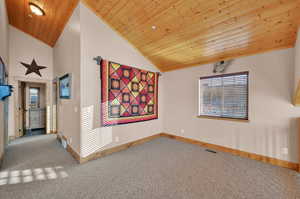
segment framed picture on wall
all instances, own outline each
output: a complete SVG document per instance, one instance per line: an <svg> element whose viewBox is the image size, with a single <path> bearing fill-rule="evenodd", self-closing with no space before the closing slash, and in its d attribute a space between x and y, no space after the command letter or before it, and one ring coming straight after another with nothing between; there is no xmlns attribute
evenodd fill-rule
<svg viewBox="0 0 300 199"><path fill-rule="evenodd" d="M1 57L0 58L0 85L7 83L5 81L6 74L5 67L5 66L3 61Z"/></svg>
<svg viewBox="0 0 300 199"><path fill-rule="evenodd" d="M71 99L71 80L72 82L71 74L67 74L59 78L59 95L61 99Z"/></svg>

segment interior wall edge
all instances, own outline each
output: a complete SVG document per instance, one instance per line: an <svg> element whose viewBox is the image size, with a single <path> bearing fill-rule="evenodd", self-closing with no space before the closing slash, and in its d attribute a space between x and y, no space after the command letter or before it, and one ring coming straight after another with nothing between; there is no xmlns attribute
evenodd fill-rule
<svg viewBox="0 0 300 199"><path fill-rule="evenodd" d="M71 74L71 99L62 99L59 97L59 93L57 93L57 101L56 108L57 114L56 133L60 135L65 137L69 145L68 149L70 152L75 151L72 155L80 153L80 118L81 111L80 104L81 99L80 96L81 89L80 85L81 77L80 68L82 57L80 53L80 41L81 37L80 26L80 15L79 4L77 4L67 22L65 25L63 30L56 42L56 43L53 49L54 67L54 78L59 78L67 74Z"/></svg>
<svg viewBox="0 0 300 199"><path fill-rule="evenodd" d="M162 70L162 72L170 72L178 70L183 70L188 69L192 67L203 66L208 64L212 64L221 61L225 61L233 59L235 59L252 56L255 55L263 54L275 51L287 49L293 48L295 47L295 43L294 45L281 46L277 48L273 48L271 49L258 51L251 53L235 56L226 57L224 60L224 58L220 58L212 60L205 62L198 63L185 66L186 67L176 67L165 70Z"/></svg>
<svg viewBox="0 0 300 199"><path fill-rule="evenodd" d="M229 153L233 155L239 156L266 163L273 165L298 171L299 167L299 163L291 162L274 158L257 154L239 150L219 145L207 143L202 141L176 135L168 133L162 133L161 136L166 137L180 141L200 146L219 151Z"/></svg>
<svg viewBox="0 0 300 199"><path fill-rule="evenodd" d="M122 151L134 146L140 145L155 139L162 137L173 139L178 141L203 147L210 149L219 151L242 157L247 158L269 164L297 171L299 170L299 163L291 162L270 157L257 154L239 150L214 144L212 144L193 139L175 135L170 133L161 132L155 135L150 136L140 139L107 149L93 153L86 157L81 157L78 152L76 152L73 148L68 145L67 150L78 163L81 164L94 160L98 159L111 154ZM57 139L61 141L61 138L58 134Z"/></svg>
<svg viewBox="0 0 300 199"><path fill-rule="evenodd" d="M104 23L120 37L132 46L135 50L155 67L158 71L163 72L150 58L140 51L137 47L118 31L111 25L105 21L103 17L96 12L95 11L85 0L81 0L80 2L81 6L84 6L92 11L95 15L99 17L103 23Z"/></svg>
<svg viewBox="0 0 300 199"><path fill-rule="evenodd" d="M81 157L80 159L80 163L84 163L89 161L104 157L113 153L122 151L134 146L143 144L152 140L160 137L161 135L160 133L158 134L146 137L133 141L123 144L113 147L95 152L86 157Z"/></svg>
<svg viewBox="0 0 300 199"><path fill-rule="evenodd" d="M34 39L38 41L51 48L55 47L53 46L55 45L49 45L51 44L47 43L39 38L36 37L25 31L18 27L11 24L9 24L9 27L12 27L27 35L28 36L29 36Z"/></svg>

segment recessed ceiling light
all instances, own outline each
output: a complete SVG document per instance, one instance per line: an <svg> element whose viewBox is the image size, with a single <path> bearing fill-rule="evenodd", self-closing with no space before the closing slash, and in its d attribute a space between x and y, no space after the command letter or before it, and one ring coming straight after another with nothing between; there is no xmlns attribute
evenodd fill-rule
<svg viewBox="0 0 300 199"><path fill-rule="evenodd" d="M32 13L33 13L38 16L44 16L45 14L44 10L37 5L31 2L30 1L29 6L30 8Z"/></svg>
<svg viewBox="0 0 300 199"><path fill-rule="evenodd" d="M156 29L156 26L154 26L150 27L154 30Z"/></svg>

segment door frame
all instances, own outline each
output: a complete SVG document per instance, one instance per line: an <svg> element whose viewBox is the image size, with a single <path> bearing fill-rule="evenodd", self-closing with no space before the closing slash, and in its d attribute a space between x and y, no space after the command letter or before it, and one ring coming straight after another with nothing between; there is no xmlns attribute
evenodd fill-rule
<svg viewBox="0 0 300 199"><path fill-rule="evenodd" d="M58 109L59 93L59 80L58 78L54 78L52 81L52 132L53 134L57 134L58 124L58 119L57 121L58 115Z"/></svg>
<svg viewBox="0 0 300 199"><path fill-rule="evenodd" d="M25 125L23 125L23 132L26 132L29 130L31 131L33 122L31 119L31 111L33 111L36 113L37 110L44 110L46 111L46 84L44 83L39 83L33 82L29 81L31 82L23 82L25 83L25 87L23 89L22 96L19 96L19 98L24 98L25 104L24 102L25 108L22 110L25 110L23 119L23 123L25 123ZM31 107L31 97L30 90L32 89L37 89L38 91L38 103L36 107ZM44 112L43 117L41 121L45 124L46 124L46 112L43 111ZM40 118L40 114L38 114L39 116ZM42 124L40 127L43 126ZM46 125L45 128L46 130Z"/></svg>
<svg viewBox="0 0 300 199"><path fill-rule="evenodd" d="M14 89L13 97L9 99L12 100L11 104L10 109L12 113L9 119L10 120L9 124L13 125L12 131L14 132L9 132L10 141L11 140L17 138L23 135L24 134L19 132L24 129L23 124L20 123L19 99L19 86L21 82L30 83L36 83L45 84L45 93L46 115L46 134L48 134L52 133L52 80L48 80L36 79L30 78L30 79L22 77L16 77L16 76L11 79L10 83L15 87L13 88L18 88L18 89Z"/></svg>

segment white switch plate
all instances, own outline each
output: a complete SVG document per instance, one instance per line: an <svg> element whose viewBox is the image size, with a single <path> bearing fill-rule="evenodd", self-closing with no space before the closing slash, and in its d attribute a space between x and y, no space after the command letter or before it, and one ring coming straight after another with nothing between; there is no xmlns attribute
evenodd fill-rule
<svg viewBox="0 0 300 199"><path fill-rule="evenodd" d="M287 155L288 153L288 149L289 148L286 147L282 148L282 154L283 154Z"/></svg>
<svg viewBox="0 0 300 199"><path fill-rule="evenodd" d="M183 134L185 132L184 128L183 130L182 128L180 132Z"/></svg>
<svg viewBox="0 0 300 199"><path fill-rule="evenodd" d="M119 137L117 135L115 138L115 142L119 142Z"/></svg>

